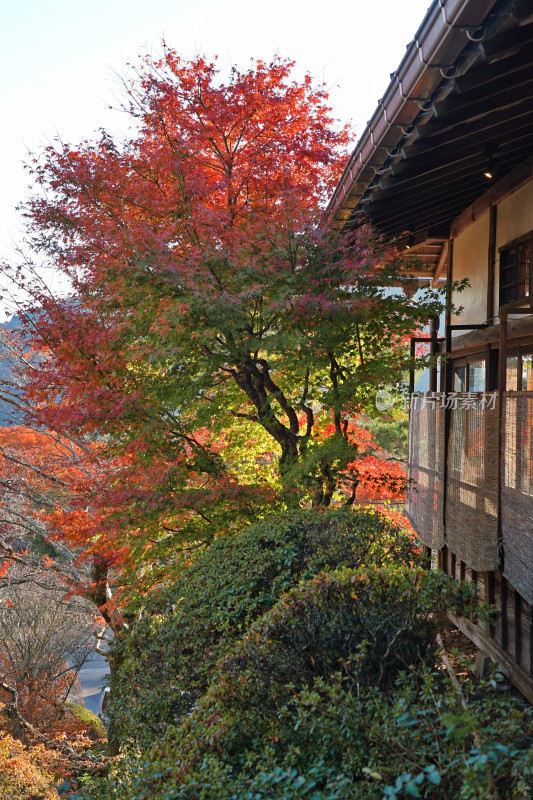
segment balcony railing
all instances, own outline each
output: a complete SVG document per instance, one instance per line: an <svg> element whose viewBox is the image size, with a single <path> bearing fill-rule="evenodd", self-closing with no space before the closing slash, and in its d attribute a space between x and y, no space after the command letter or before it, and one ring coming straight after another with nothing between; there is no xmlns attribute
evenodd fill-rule
<svg viewBox="0 0 533 800"><path fill-rule="evenodd" d="M497 394L471 393L465 395L423 394L415 397L410 410L407 513L420 540L433 549L439 549L445 545L477 573L499 569L529 603L533 603L533 392L507 392L503 394L500 421L500 399Z"/></svg>

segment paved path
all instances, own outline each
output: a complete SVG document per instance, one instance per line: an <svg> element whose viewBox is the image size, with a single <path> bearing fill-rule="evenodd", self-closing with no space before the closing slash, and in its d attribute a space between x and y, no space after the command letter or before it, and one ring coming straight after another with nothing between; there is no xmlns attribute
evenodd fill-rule
<svg viewBox="0 0 533 800"><path fill-rule="evenodd" d="M78 677L82 688L84 700L86 708L96 713L98 712L100 697L103 688L107 683L105 676L109 674L109 668L107 660L103 657L96 654L88 661L80 671Z"/></svg>

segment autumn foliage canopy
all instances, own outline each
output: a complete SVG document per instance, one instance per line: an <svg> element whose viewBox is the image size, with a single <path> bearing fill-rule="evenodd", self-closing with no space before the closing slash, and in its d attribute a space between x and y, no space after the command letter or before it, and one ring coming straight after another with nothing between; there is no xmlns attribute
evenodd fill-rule
<svg viewBox="0 0 533 800"><path fill-rule="evenodd" d="M329 227L322 211L345 162L349 131L334 124L324 88L315 88L309 75L295 80L293 63L279 58L222 76L216 65L200 57L188 62L166 47L159 61L145 59L125 83L125 106L133 124L130 137L118 142L103 130L98 139L74 146L57 142L35 157L29 168L37 190L24 209L33 260L11 271L27 301L21 310L26 336L35 356L25 390L32 424L89 445L83 453L94 464L73 482L70 508L57 507L52 528L110 563L157 564L164 570L179 543L204 539L243 520L255 520L276 506L307 503L317 507L365 498L396 497L404 485L400 469L384 465L356 421L379 387L399 380L405 363L405 337L443 307L431 290L416 306L397 289L405 274L402 259L367 228L341 236ZM42 281L43 264L61 273L71 289L64 298L52 294Z"/></svg>

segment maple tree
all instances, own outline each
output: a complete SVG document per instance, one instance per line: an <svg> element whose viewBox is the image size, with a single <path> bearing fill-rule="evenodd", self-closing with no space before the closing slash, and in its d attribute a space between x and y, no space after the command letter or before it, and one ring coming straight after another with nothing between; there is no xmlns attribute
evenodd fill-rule
<svg viewBox="0 0 533 800"><path fill-rule="evenodd" d="M120 569L124 551L104 526L97 525L104 505L81 508L89 499L89 489L107 485L122 465L102 457L97 443L76 441L49 431L11 425L0 429L0 518L2 525L0 541L0 712L9 719L13 717L15 730L73 755L71 744L63 740L66 727L64 701L79 669L95 650L108 658L111 687L114 681L117 663L109 648L112 638L130 627L131 622L121 611L121 594L128 584ZM71 517L82 514L85 525L72 524Z"/></svg>
<svg viewBox="0 0 533 800"><path fill-rule="evenodd" d="M440 296L431 290L416 304L401 292L406 262L367 227L342 236L324 223L323 207L345 161L348 130L335 128L325 91L306 76L297 82L291 61L254 62L248 70L233 69L226 79L202 57L187 63L166 47L160 61L145 60L126 84L132 136L119 142L106 133L76 146L55 142L28 165L37 190L24 209L32 256L6 268L16 286L21 334L4 341L16 361L1 397L15 413L0 431L1 586L47 583L51 572L67 591L90 601L117 635L129 627L128 595L168 583L189 557L189 550L280 508L306 503L319 508L335 503L379 502L400 497L405 486L402 468L384 459L358 418L380 386L398 383L406 363L406 341L410 333L443 308ZM43 266L63 275L69 290L62 297L45 285ZM117 665L111 657L111 684Z"/></svg>
<svg viewBox="0 0 533 800"><path fill-rule="evenodd" d="M24 391L29 372L34 374L42 365L16 331L1 332L2 344L0 352L4 366L9 366L0 380L0 401L5 409L14 408L14 414L0 430L0 611L3 600L17 615L20 591L62 592L82 599L88 615L100 621L101 628L95 632L105 645L98 650L107 655L105 622L115 635L130 624L121 613L122 594L137 586L140 574L136 573L133 580L122 570L126 561L130 568L151 564L145 583L146 588L171 574L160 542L152 537L155 529L161 534L179 516L184 524L191 509L180 507L172 510L156 499L152 487L167 481L167 472L177 467L162 460L148 466L142 477L132 453L109 456L104 442L56 433L34 424L20 424L23 419L30 423L35 410L25 404ZM196 483L195 498L208 491L212 514L216 518L217 511L214 494L204 482L203 487ZM131 517L133 536L125 537ZM234 491L234 510L239 504L239 493ZM225 487L224 505L233 487ZM193 485L195 476L189 473L189 483ZM135 507L128 513L128 505Z"/></svg>
<svg viewBox="0 0 533 800"><path fill-rule="evenodd" d="M96 637L99 652L108 656L112 687L117 664L114 654L108 652L109 629L116 635L129 628L132 621L122 613L123 593L137 588L140 582L147 588L171 576L163 546L151 537L156 516L159 533L170 520L169 508L157 508L150 486L165 481L165 471L174 466L159 461L141 478L138 464L127 451L113 457L101 440L59 434L39 426L35 409L25 403L26 382L43 364L16 330L1 332L2 344L0 355L5 369L0 381L0 396L6 424L0 430L0 627L6 623L0 655L0 692L6 714L15 716L18 728L41 735L45 724L47 742L56 726L64 728L62 703L75 673L63 659L67 651L72 665L78 654L88 657ZM63 618L59 619L53 600L55 595L60 608L78 601L80 620L75 626L82 644L73 635L62 641L68 631ZM34 627L43 615L55 617L44 646ZM134 535L128 541L124 533L128 525L128 504L139 505L132 514ZM41 597L37 609L24 614L27 597ZM137 566L150 565L148 575L141 581L142 572L130 573ZM28 645L27 658L16 657L22 642ZM187 517L189 509L178 509L173 513ZM37 661L30 643L38 642ZM129 574L122 569L126 561L130 567ZM197 494L208 488L196 485ZM5 409L14 409L10 417ZM240 501L236 495L234 509Z"/></svg>
<svg viewBox="0 0 533 800"><path fill-rule="evenodd" d="M0 380L0 400L4 425L0 429L0 560L0 586L19 587L29 584L50 590L50 580L63 582L66 591L89 596L96 585L95 571L102 571L94 562L80 560L80 549L89 545L54 529L53 520L58 513L70 510L76 486L101 472L98 443L65 436L30 423L31 409L25 401L24 394L29 375L39 369L39 362L33 362L31 351L15 330L0 332L0 355L4 372ZM95 595L91 602L101 605L106 601Z"/></svg>
<svg viewBox="0 0 533 800"><path fill-rule="evenodd" d="M406 363L405 342L408 334L442 309L441 297L431 290L416 304L391 287L401 286L405 269L403 258L366 228L343 236L325 226L321 210L345 161L349 130L335 126L323 87L315 88L309 75L295 81L291 60L256 61L244 72L234 68L226 79L202 56L187 62L166 46L159 61L146 58L126 84L125 108L135 127L131 137L119 142L103 131L98 139L73 146L58 141L34 159L29 168L37 190L24 209L33 258L9 269L13 280L28 299L19 305L26 338L36 355L24 389L33 425L98 449L101 471L72 480L74 504L56 509L55 527L109 568L161 559L179 543L205 539L219 530L260 517L272 504L309 501L316 507L329 505L336 495L352 503L361 482L362 459L371 455L357 443L357 415L379 386L397 382ZM60 298L46 287L41 266L51 266L67 279L71 292Z"/></svg>

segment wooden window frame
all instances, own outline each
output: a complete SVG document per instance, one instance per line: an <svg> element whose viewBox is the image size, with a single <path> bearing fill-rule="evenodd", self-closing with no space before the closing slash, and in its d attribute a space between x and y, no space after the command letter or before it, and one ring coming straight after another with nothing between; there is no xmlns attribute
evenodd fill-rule
<svg viewBox="0 0 533 800"><path fill-rule="evenodd" d="M499 274L499 304L500 308L509 304L523 302L529 297L533 287L533 229L527 233L507 243L499 248L500 269ZM519 258L518 264L519 276L513 280L509 280L510 275L506 275L506 271L517 270L517 265L510 266L507 262L511 255ZM503 283L503 279L507 279L507 283Z"/></svg>
<svg viewBox="0 0 533 800"><path fill-rule="evenodd" d="M471 391L470 386L469 366L473 363L480 363L484 364L485 370L485 385L481 391L483 392L487 390L489 369L489 362L486 349L472 353L452 360L452 392L458 391L455 386L455 371L457 367L465 367L465 387L462 393L467 393ZM460 479L461 472L456 465L456 455L454 451L452 455L451 472L455 477ZM464 435L463 442L461 446L462 450L468 451L470 442L470 433L468 429L463 431ZM486 458L484 451L481 458L483 458L482 465L483 471L485 470Z"/></svg>
<svg viewBox="0 0 533 800"><path fill-rule="evenodd" d="M505 389L508 391L518 392L527 391L522 387L523 369L523 357L526 356L533 355L533 343L529 343L527 344L511 347L510 346L507 352L507 361L511 358L517 358L517 386L516 390Z"/></svg>
<svg viewBox="0 0 533 800"><path fill-rule="evenodd" d="M485 388L481 391L486 391L488 370L488 361L486 350L458 358L452 360L452 391L457 391L455 388L455 369L462 366L466 366L466 376L464 392L468 392L471 391L469 384L469 370L468 368L471 363L482 362L485 366Z"/></svg>
<svg viewBox="0 0 533 800"><path fill-rule="evenodd" d="M511 398L523 395L529 390L523 389L522 385L523 375L523 357L533 355L533 343L528 343L508 348L507 359L513 358L517 359L517 389L505 389ZM525 468L522 456L522 450L517 451L514 463L514 491L518 494L526 494L531 496L531 491L525 491L523 487ZM522 424L517 418L515 432L516 442L521 441L530 432L522 429Z"/></svg>

